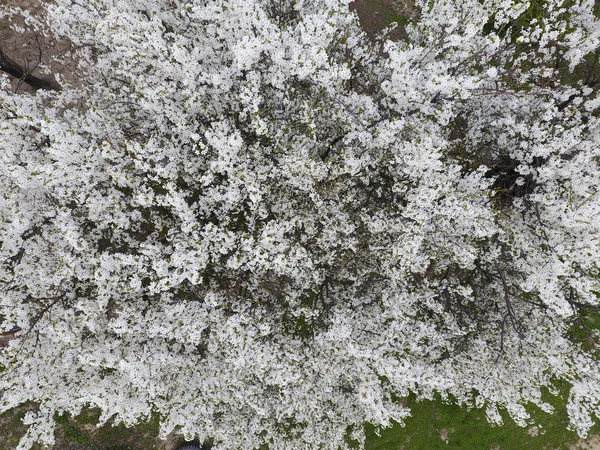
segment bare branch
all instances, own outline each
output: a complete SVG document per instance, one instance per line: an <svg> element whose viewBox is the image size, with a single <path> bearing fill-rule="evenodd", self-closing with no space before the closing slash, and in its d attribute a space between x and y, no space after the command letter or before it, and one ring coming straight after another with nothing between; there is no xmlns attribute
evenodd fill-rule
<svg viewBox="0 0 600 450"><path fill-rule="evenodd" d="M31 69L26 69L10 58L0 49L0 71L4 72L20 80L20 82L24 82L30 86L35 90L48 90L59 91L63 89L55 80L49 79L43 79L30 74L36 66Z"/></svg>

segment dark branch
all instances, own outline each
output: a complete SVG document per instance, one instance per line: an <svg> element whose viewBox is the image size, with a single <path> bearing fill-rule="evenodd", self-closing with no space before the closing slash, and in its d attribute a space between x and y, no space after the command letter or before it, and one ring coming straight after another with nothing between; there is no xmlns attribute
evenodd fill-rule
<svg viewBox="0 0 600 450"><path fill-rule="evenodd" d="M4 72L24 82L30 86L35 90L48 90L61 91L61 86L54 80L47 80L31 75L31 71L23 68L23 67L10 58L0 49L0 71Z"/></svg>

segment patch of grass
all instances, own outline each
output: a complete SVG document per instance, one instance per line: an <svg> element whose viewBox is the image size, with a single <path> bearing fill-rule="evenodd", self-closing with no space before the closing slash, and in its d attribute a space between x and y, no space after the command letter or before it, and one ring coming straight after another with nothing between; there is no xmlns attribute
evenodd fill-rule
<svg viewBox="0 0 600 450"><path fill-rule="evenodd" d="M22 420L25 415L31 408L24 406L23 407L15 408L0 415L0 449L13 449L17 447L20 439L26 432L26 427L22 422Z"/></svg>
<svg viewBox="0 0 600 450"><path fill-rule="evenodd" d="M397 23L398 25L402 27L406 27L411 21L411 17L407 15L400 15L394 10L390 10L392 11L388 11L387 19L386 20L388 24Z"/></svg>
<svg viewBox="0 0 600 450"><path fill-rule="evenodd" d="M556 383L562 393L557 397L546 394L543 399L555 407L555 414L548 414L533 405L527 409L532 416L532 423L524 428L518 426L503 412L504 426L493 426L487 421L484 411L479 409L468 410L460 406L445 404L440 400L419 402L409 401L413 416L407 420L404 428L397 424L391 428L382 430L379 437L372 426L367 426L367 450L396 450L475 449L494 449L505 450L524 449L569 450L569 445L579 441L577 434L566 429L568 422L565 397L568 387L566 383ZM590 434L600 434L600 426L595 426Z"/></svg>
<svg viewBox="0 0 600 450"><path fill-rule="evenodd" d="M150 420L140 423L134 427L128 428L121 424L117 425L113 425L109 423L101 427L97 428L93 431L93 440L97 443L97 447L101 450L141 450L160 449L164 448L164 442L158 439L159 427L159 419L158 415L153 415ZM91 424L96 423L99 416L99 411L93 410L89 410L84 412L76 419Z"/></svg>
<svg viewBox="0 0 600 450"><path fill-rule="evenodd" d="M166 443L158 439L159 425L159 415L154 415L147 421L130 428L126 428L123 424L113 426L110 422L100 427L96 427L100 414L100 410L92 408L84 408L80 414L74 418L66 414L55 416L57 425L55 433L56 443L53 450L85 450L89 449L100 450L148 450L152 449L159 450L166 448ZM0 450L5 448L0 445Z"/></svg>
<svg viewBox="0 0 600 450"><path fill-rule="evenodd" d="M570 331L570 337L572 341L578 343L583 350L600 360L600 313L590 310L581 314L574 319Z"/></svg>
<svg viewBox="0 0 600 450"><path fill-rule="evenodd" d="M412 398L408 403L412 410L412 417L407 420L404 428L398 425L381 431L379 437L372 426L367 426L366 450L389 450L486 449L509 450L522 449L543 450L568 450L569 445L578 441L578 436L573 432L566 430L568 419L565 406L565 399L569 387L567 383L556 383L560 391L560 396L544 395L544 400L555 406L555 414L548 414L533 406L528 407L533 423L524 428L519 427L504 413L505 426L495 427L487 422L484 411L477 409L469 411L459 406L446 404L440 400L417 402ZM67 415L56 416L57 425L55 450L163 450L167 447L166 442L158 440L159 417L155 415L148 421L131 428L122 425L114 426L107 424L98 428L93 426L99 417L99 410L85 408L80 415L74 418ZM22 417L34 407L26 405L0 415L0 449L15 449L26 428L22 423ZM600 434L600 426L596 425L591 431L592 436ZM180 438L180 445L185 442Z"/></svg>
<svg viewBox="0 0 600 450"><path fill-rule="evenodd" d="M100 414L99 410L92 408L84 408L78 416L72 417L68 414L56 415L55 445L45 450L163 450L168 448L167 442L159 439L159 417L156 413L148 420L130 428L120 425L114 426L108 423L100 427L96 427ZM27 430L27 426L21 422L27 412L36 408L34 404L25 404L0 415L0 450L10 450L16 448L21 438ZM35 445L32 450L42 450L41 445Z"/></svg>
<svg viewBox="0 0 600 450"><path fill-rule="evenodd" d="M99 409L93 408L84 408L81 412L75 419L79 424L84 425L93 425L97 424L101 413Z"/></svg>
<svg viewBox="0 0 600 450"><path fill-rule="evenodd" d="M55 418L57 425L66 440L80 445L89 445L90 440L87 434L81 430L78 426L74 424L68 414L59 415L57 414Z"/></svg>

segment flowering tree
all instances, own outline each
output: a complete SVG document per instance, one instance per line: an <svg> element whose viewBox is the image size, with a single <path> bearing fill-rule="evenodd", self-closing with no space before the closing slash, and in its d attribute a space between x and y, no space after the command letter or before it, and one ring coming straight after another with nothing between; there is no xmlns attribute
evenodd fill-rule
<svg viewBox="0 0 600 450"><path fill-rule="evenodd" d="M600 372L596 349L573 340L573 327L600 307L600 196L599 72L600 28L592 0L419 0L420 18L407 28L407 40L367 39L346 0L55 0L41 19L28 16L29 27L70 39L84 77L71 84L61 79L31 94L12 93L6 81L0 95L0 310L3 332L19 325L24 331L0 352L0 412L32 400L40 409L25 416L31 427L18 448L27 449L36 441L52 444L55 413L78 414L85 405L101 409L101 419L132 425L154 413L161 416L161 433L213 439L216 449L344 448L364 442L363 423L386 427L411 413L398 399L413 393L418 399L441 397L467 405L485 408L491 421L501 422L500 407L522 426L528 421L527 403L553 410L542 398L543 388L554 392L556 379L570 382L568 410L572 427L584 437L600 411Z"/></svg>

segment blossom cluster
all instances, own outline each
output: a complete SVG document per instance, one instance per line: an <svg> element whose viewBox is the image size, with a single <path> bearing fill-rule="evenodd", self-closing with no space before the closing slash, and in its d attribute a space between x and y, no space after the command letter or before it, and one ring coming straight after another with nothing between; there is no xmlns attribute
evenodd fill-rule
<svg viewBox="0 0 600 450"><path fill-rule="evenodd" d="M0 412L30 401L40 406L25 418L30 427L18 449L28 449L36 441L52 445L55 413L76 415L86 406L102 410L101 420L133 425L155 413L161 417L161 434L180 433L189 439L213 440L215 449L341 449L364 444L364 423L385 427L411 415L399 397L442 398L486 410L491 421L501 422L500 408L521 426L529 422L528 403L551 412L541 393L563 379L571 384L568 408L572 428L584 437L600 412L600 368L595 350L573 339L573 325L585 322L600 307L600 183L599 84L600 28L592 0L417 0L418 15L400 40L367 37L346 0L54 0L37 26L71 41L85 78L57 89L15 94L3 81L0 104L0 330L22 327L22 335L0 351Z"/></svg>

